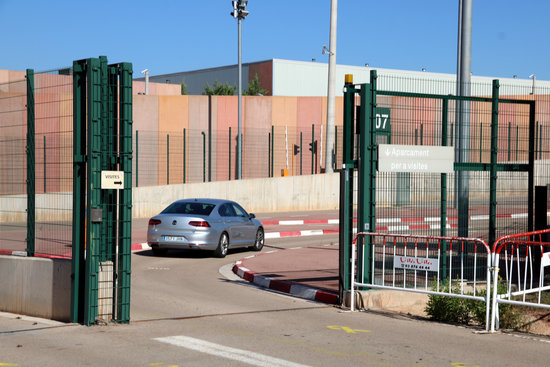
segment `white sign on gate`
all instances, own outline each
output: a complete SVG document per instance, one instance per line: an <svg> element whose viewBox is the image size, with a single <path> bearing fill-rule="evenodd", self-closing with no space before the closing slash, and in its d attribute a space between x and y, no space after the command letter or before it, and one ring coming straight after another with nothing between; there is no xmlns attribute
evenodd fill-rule
<svg viewBox="0 0 550 367"><path fill-rule="evenodd" d="M542 266L545 267L550 265L550 252L547 252L542 254L542 258L541 263L542 261Z"/></svg>
<svg viewBox="0 0 550 367"><path fill-rule="evenodd" d="M433 173L448 173L454 171L454 147L432 146L403 145L383 144L379 144L378 163L378 171L383 172L410 172Z"/></svg>
<svg viewBox="0 0 550 367"><path fill-rule="evenodd" d="M438 259L419 257L395 256L394 259L394 268L398 269L415 270L428 271L432 271L437 272L439 268L439 263Z"/></svg>

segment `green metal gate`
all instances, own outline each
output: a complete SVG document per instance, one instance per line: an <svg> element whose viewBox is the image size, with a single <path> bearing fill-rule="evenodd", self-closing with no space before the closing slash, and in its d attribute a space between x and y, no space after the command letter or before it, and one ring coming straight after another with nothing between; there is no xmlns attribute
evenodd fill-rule
<svg viewBox="0 0 550 367"><path fill-rule="evenodd" d="M131 231L132 179L132 65L128 62L108 66L106 56L73 62L73 111L74 115L73 168L73 276L71 314L72 321L90 325L100 320L127 323L130 318Z"/></svg>
<svg viewBox="0 0 550 367"><path fill-rule="evenodd" d="M450 94L435 94L403 91L381 90L377 88L377 73L373 70L369 84L355 84L346 81L344 95L344 130L340 230L343 247L341 260L342 287L349 290L350 249L353 236L354 204L357 204L357 232L381 231L397 233L405 226L411 233L443 236L473 236L485 239L489 243L493 243L499 231L496 222L506 214L515 220L506 222L505 226L514 226L516 232L533 230L533 214L535 155L535 98L502 98L499 93L500 83L494 79L490 92L480 96L463 97ZM379 172L380 144L384 135L388 144L418 145L445 147L455 146L451 172L427 173L412 171ZM508 126L511 120L529 132L527 136L516 144L516 156L502 154L499 126ZM373 259L371 251L358 254L357 271L367 284ZM483 126L490 127L489 140L470 134L472 127ZM381 219L401 225L381 225ZM384 125L381 116L387 116L388 124ZM465 124L469 128L467 136L462 128ZM354 174L358 188L354 190ZM479 162L476 148L479 143Z"/></svg>

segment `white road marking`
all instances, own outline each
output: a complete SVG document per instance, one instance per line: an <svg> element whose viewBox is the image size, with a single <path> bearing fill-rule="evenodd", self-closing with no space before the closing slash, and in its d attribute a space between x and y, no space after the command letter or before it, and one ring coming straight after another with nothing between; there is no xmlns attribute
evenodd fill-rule
<svg viewBox="0 0 550 367"><path fill-rule="evenodd" d="M309 366L292 362L277 358L249 351L238 349L185 336L172 336L170 337L155 338L154 340L173 345L224 358L234 360L239 362L261 367L309 367Z"/></svg>

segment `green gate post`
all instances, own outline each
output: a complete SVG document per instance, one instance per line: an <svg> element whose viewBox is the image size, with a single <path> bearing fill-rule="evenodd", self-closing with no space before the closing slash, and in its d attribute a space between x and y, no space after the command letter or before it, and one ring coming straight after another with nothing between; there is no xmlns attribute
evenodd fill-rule
<svg viewBox="0 0 550 367"><path fill-rule="evenodd" d="M358 200L358 232L375 232L375 209L376 193L375 189L376 175L376 151L374 123L374 109L376 105L376 86L377 76L376 71L372 70L370 76L371 84L363 84L361 88L360 132L359 141L359 171L358 184L360 188ZM372 259L371 244L365 246L359 246L358 257L358 276L363 283L371 283L371 263Z"/></svg>
<svg viewBox="0 0 550 367"><path fill-rule="evenodd" d="M127 63L109 66L105 57L77 61L73 63L73 215L73 236L71 320L88 325L95 324L99 309L99 279L101 262L108 261L112 263L112 281L108 281L104 289L111 287L112 303L103 305L112 307L107 312L113 315L113 321L129 322L130 312L131 237L132 137L132 66ZM101 173L105 170L122 170L124 174L124 184L120 192L101 188Z"/></svg>
<svg viewBox="0 0 550 367"><path fill-rule="evenodd" d="M71 322L76 323L82 323L84 319L85 295L85 260L84 253L86 237L86 224L85 220L86 190L86 74L86 60L73 61L73 188L72 247L71 304Z"/></svg>
<svg viewBox="0 0 550 367"><path fill-rule="evenodd" d="M118 151L118 89L117 91L118 79L114 69L108 66L107 58L101 55L100 60L101 64L102 92L102 115L101 128L102 132L101 140L103 149L101 153L102 171L116 171L118 167L117 161ZM115 264L116 239L117 235L116 229L117 211L117 190L101 190L101 191L102 202L101 204L103 216L102 221L102 232L103 236L101 240L100 256L101 261L110 261ZM112 269L113 275L113 280L116 275L116 269L113 265ZM111 286L114 288L114 281Z"/></svg>
<svg viewBox="0 0 550 367"><path fill-rule="evenodd" d="M345 85L344 94L344 118L343 135L342 152L343 168L341 172L340 190L339 237L340 248L339 253L340 275L339 288L340 302L341 304L344 291L350 290L351 249L353 238L353 175L356 164L354 160L355 112L355 95L359 92L354 87L351 80L347 80Z"/></svg>
<svg viewBox="0 0 550 367"><path fill-rule="evenodd" d="M441 173L441 204L440 208L441 214L441 218L440 235L445 237L447 233L446 229L447 221L447 173ZM441 142L442 146L447 146L448 124L448 108L449 102L447 98L442 99L442 138ZM441 251L443 256L440 268L441 274L441 279L446 280L447 276L447 242L442 240L441 247Z"/></svg>
<svg viewBox="0 0 550 367"><path fill-rule="evenodd" d="M120 78L119 82L120 94L120 116L119 120L120 124L119 128L120 134L119 142L120 152L120 170L124 172L124 189L120 192L119 213L119 231L118 246L119 250L118 259L118 286L117 321L124 323L129 323L130 317L131 261L132 205L132 124L133 120L132 113L132 76L133 72L131 63L120 63L119 68Z"/></svg>
<svg viewBox="0 0 550 367"><path fill-rule="evenodd" d="M533 231L534 227L534 183L535 156L535 141L534 137L535 133L535 101L529 101L529 153L528 176L528 231Z"/></svg>
<svg viewBox="0 0 550 367"><path fill-rule="evenodd" d="M85 270L86 268L84 303L84 316L83 323L87 325L94 324L98 313L98 285L101 239L102 219L101 190L101 127L102 93L101 63L99 58L88 59L87 68L87 109L88 113L87 150L87 233Z"/></svg>
<svg viewBox="0 0 550 367"><path fill-rule="evenodd" d="M26 171L27 215L27 225L26 248L27 256L34 256L35 252L35 110L34 87L34 69L26 69L26 89L27 99L26 103L27 111L26 155L26 159L27 167Z"/></svg>
<svg viewBox="0 0 550 367"><path fill-rule="evenodd" d="M491 149L490 172L490 192L489 215L489 245L494 244L496 237L496 210L497 170L498 140L498 120L499 98L499 80L493 80L492 89L492 103L491 126Z"/></svg>

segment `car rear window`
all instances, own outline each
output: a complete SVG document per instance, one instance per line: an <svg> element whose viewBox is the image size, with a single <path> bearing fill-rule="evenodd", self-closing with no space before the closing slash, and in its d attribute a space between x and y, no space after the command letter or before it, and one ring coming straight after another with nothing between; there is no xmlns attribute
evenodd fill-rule
<svg viewBox="0 0 550 367"><path fill-rule="evenodd" d="M210 214L215 206L214 204L203 203L197 202L175 202L162 211L163 214L181 214L200 215L204 215L206 216Z"/></svg>

